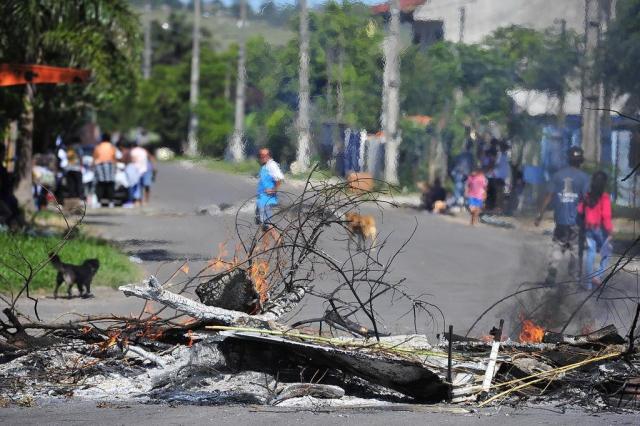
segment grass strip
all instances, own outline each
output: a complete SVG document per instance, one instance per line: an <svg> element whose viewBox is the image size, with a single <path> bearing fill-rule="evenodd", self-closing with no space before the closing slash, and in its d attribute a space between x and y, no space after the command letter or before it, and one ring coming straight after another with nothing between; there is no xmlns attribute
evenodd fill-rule
<svg viewBox="0 0 640 426"><path fill-rule="evenodd" d="M100 267L97 274L94 278L92 285L104 285L114 287L137 280L143 275L139 267L129 261L128 256L122 253L108 242L99 238L80 236L68 241L59 254L64 263L81 264L85 259L96 258L100 261ZM60 242L60 236L34 236L23 234L16 234L0 233L0 292L17 291L23 284L23 280L17 272L27 275L29 268L24 259L34 265L47 258L47 253ZM48 265L34 277L30 289L54 289L57 272L51 265Z"/></svg>

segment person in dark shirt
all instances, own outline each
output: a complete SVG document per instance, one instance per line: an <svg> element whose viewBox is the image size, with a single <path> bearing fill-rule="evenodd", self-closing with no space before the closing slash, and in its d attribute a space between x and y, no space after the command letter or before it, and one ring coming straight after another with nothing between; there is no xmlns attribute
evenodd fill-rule
<svg viewBox="0 0 640 426"><path fill-rule="evenodd" d="M0 144L0 224L4 223L5 224L12 228L22 223L18 202L13 193L13 177L8 172L4 165L5 153L5 148L4 144Z"/></svg>
<svg viewBox="0 0 640 426"><path fill-rule="evenodd" d="M545 211L549 204L553 202L555 228L553 232L553 243L549 259L547 276L544 282L548 285L553 285L556 281L560 260L565 256L569 255L569 273L573 278L578 279L579 268L578 260L580 228L578 206L589 189L590 181L589 175L580 169L583 159L583 150L578 147L571 147L568 152L568 165L556 172L548 183L547 192L535 223L537 227L542 219Z"/></svg>
<svg viewBox="0 0 640 426"><path fill-rule="evenodd" d="M434 208L434 204L438 201L446 201L446 191L444 187L443 187L439 178L436 178L433 184L424 195L424 206L427 211L432 212Z"/></svg>

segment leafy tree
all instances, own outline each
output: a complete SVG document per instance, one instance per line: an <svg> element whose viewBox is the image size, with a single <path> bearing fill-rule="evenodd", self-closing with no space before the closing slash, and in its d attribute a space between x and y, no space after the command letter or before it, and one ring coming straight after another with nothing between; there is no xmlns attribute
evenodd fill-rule
<svg viewBox="0 0 640 426"><path fill-rule="evenodd" d="M455 46L449 43L436 43L426 51L419 46L413 46L404 51L401 60L401 105L402 111L409 115L435 115L442 111L446 103L453 95L454 89L459 86L462 78L459 59L455 51Z"/></svg>
<svg viewBox="0 0 640 426"><path fill-rule="evenodd" d="M30 177L31 157L35 138L35 148L43 149L46 142L38 133L43 128L42 123L48 124L47 135L67 131L89 109L115 102L135 88L138 66L139 48L138 19L126 0L82 0L61 2L52 0L6 0L0 3L0 56L5 62L27 64L37 63L57 66L87 68L92 71L92 80L88 85L63 88L34 89L30 84L21 89L20 122L18 145L18 174L21 179L18 192L21 201L26 202L30 199L31 186ZM43 113L57 111L65 113L51 118Z"/></svg>
<svg viewBox="0 0 640 426"><path fill-rule="evenodd" d="M640 0L628 0L617 2L616 18L611 24L607 33L602 51L600 67L607 82L613 86L618 95L629 94L630 96L626 106L630 113L637 113L640 109L640 79L638 79L638 64L640 64Z"/></svg>
<svg viewBox="0 0 640 426"><path fill-rule="evenodd" d="M380 102L382 83L382 53L380 47L383 32L377 30L371 19L369 10L362 3L345 1L340 3L330 0L322 11L310 14L312 31L311 46L322 49L322 54L318 59L319 71L323 77L317 95L325 95L319 99L327 119L343 122L348 125L362 127L372 131L379 130Z"/></svg>
<svg viewBox="0 0 640 426"><path fill-rule="evenodd" d="M569 90L571 81L577 78L580 55L579 38L575 32L556 27L549 27L543 32L529 28L514 26L497 29L485 42L489 47L502 57L504 62L500 65L501 69L511 70L513 82L518 86L522 88L541 91L559 99L561 106L566 94ZM561 108L558 112L558 120L563 125L564 117L564 112Z"/></svg>
<svg viewBox="0 0 640 426"><path fill-rule="evenodd" d="M174 65L184 60L186 56L191 54L192 44L193 24L187 21L185 12L172 12L169 16L166 22L152 21L151 27L152 62L153 65L162 64Z"/></svg>

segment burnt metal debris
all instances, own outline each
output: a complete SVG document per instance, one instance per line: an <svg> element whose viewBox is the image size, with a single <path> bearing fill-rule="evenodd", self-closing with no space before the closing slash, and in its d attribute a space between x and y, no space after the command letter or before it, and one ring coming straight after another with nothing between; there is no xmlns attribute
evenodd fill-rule
<svg viewBox="0 0 640 426"><path fill-rule="evenodd" d="M275 216L272 228L266 232L238 213L236 220L237 247L232 255L222 253L199 272L180 283L169 286L152 277L142 283L120 287L125 295L143 298L161 307L153 311L149 302L138 316L83 316L64 322L46 323L16 310L16 299L3 299L5 320L0 320L0 404L25 404L34 398L66 397L139 399L197 404L262 404L316 407L319 401L331 406L436 403L462 404L469 409L500 404L550 403L557 407L581 406L593 411L640 409L640 355L636 346L639 305L635 300L636 315L627 330L620 331L613 325L571 336L561 328L545 328L528 319L519 319L519 339L510 339L503 321L484 337L457 336L451 327L431 344L424 334L426 328L444 330L444 314L426 299L408 294L390 267L404 246L390 250L386 237L353 249L344 213L383 203L379 192L352 192L348 183L307 182L301 194L293 195ZM407 303L415 321L415 335L389 335L375 306L401 299ZM324 306L324 316L317 318L288 318L302 299L307 297ZM323 249L322 241L343 237L347 253L339 259ZM335 285L330 292L313 287L318 274L335 276ZM17 296L29 295L29 276Z"/></svg>

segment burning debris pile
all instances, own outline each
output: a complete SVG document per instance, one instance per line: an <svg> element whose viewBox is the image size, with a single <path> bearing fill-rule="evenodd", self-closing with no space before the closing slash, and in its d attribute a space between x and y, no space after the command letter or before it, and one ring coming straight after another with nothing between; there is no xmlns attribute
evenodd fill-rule
<svg viewBox="0 0 640 426"><path fill-rule="evenodd" d="M257 228L254 224L236 219L238 243L232 257L223 249L204 269L180 283L160 283L154 276L140 284L120 287L123 294L147 300L144 310L136 317L96 316L55 323L41 322L34 304L35 320L16 310L16 298L28 293L29 280L13 300L6 300L5 321L0 321L0 404L26 404L34 398L77 397L106 400L123 399L198 404L265 404L310 407L325 406L452 402L476 406L534 401L554 401L558 405L581 405L595 409L640 408L640 356L634 344L638 313L625 339L613 325L584 335L569 335L548 330L522 317L518 343L503 337L503 323L484 340L455 335L451 327L435 344L422 335L389 336L375 306L400 300L408 304L416 325L442 329L445 316L433 305L404 291L401 279L391 279L391 265L401 249L387 253L383 237L369 244L345 244L347 255L338 259L322 247L327 235L341 235L348 240L353 238L344 213L357 210L366 202L379 203L373 193L351 193L347 184L308 183L301 195L293 196L287 206L277 213L270 229ZM311 298L326 308L323 316L291 322L289 316L304 298ZM318 275L335 275L335 285L330 291L313 287Z"/></svg>

